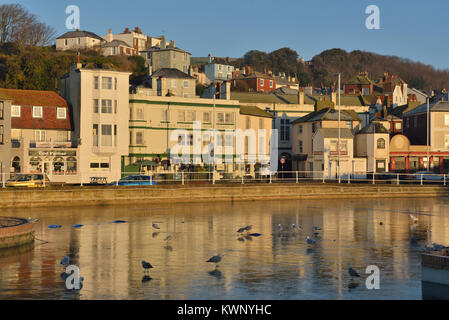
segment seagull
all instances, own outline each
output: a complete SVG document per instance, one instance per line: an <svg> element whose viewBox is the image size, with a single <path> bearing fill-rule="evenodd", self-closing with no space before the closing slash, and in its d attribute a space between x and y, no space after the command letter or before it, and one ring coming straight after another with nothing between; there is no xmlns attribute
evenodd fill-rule
<svg viewBox="0 0 449 320"><path fill-rule="evenodd" d="M69 258L70 257L66 256L61 260L60 264L63 265L68 265L69 263Z"/></svg>
<svg viewBox="0 0 449 320"><path fill-rule="evenodd" d="M155 222L154 224L153 222L152 227L156 229L160 229L160 228Z"/></svg>
<svg viewBox="0 0 449 320"><path fill-rule="evenodd" d="M245 227L241 227L243 228L239 228L237 231L237 233L242 233L246 230Z"/></svg>
<svg viewBox="0 0 449 320"><path fill-rule="evenodd" d="M141 263L143 268L146 270L148 270L154 267L148 262L143 260Z"/></svg>
<svg viewBox="0 0 449 320"><path fill-rule="evenodd" d="M244 231L248 231L252 229L252 225L248 225L248 226L240 228L237 230L237 233L243 233Z"/></svg>
<svg viewBox="0 0 449 320"><path fill-rule="evenodd" d="M316 240L312 239L308 236L307 235L306 240L307 244L315 244L316 242Z"/></svg>
<svg viewBox="0 0 449 320"><path fill-rule="evenodd" d="M350 276L355 277L360 277L360 276L356 270L349 266L348 268L348 272Z"/></svg>
<svg viewBox="0 0 449 320"><path fill-rule="evenodd" d="M215 256L212 257L208 260L205 262L215 263L216 265L216 267L218 267L218 263L222 260L222 254L217 254L219 255Z"/></svg>

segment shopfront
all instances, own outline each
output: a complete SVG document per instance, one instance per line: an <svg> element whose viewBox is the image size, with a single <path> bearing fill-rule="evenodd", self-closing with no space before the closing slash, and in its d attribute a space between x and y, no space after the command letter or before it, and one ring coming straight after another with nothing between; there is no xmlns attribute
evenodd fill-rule
<svg viewBox="0 0 449 320"><path fill-rule="evenodd" d="M77 175L77 157L76 150L63 150L65 149L58 150L50 149L48 150L29 150L29 156L28 167L30 173L40 173L44 172L49 175Z"/></svg>

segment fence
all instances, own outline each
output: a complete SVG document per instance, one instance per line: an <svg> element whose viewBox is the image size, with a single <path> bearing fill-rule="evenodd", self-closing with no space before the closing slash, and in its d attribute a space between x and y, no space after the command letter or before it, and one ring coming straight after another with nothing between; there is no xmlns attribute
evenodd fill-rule
<svg viewBox="0 0 449 320"><path fill-rule="evenodd" d="M179 184L183 185L195 183L207 183L211 184L230 183L248 184L249 183L315 183L364 184L416 184L420 185L433 184L442 185L446 186L448 174L426 173L397 173L387 172L383 173L363 172L356 172L348 174L344 174L339 177L335 175L331 176L321 171L281 171L271 175L253 174L238 171L230 173L216 172L174 172L162 173L158 172L142 173L125 173L117 174L117 178L109 181L105 178L91 179L87 185L91 185L131 186L165 184ZM75 183L72 182L68 183L52 181L52 176L43 179L43 174L24 174L20 173L10 174L3 173L1 176L1 184L2 188L16 186L47 186L55 184L80 185L86 185L81 182ZM86 176L90 176L86 172Z"/></svg>

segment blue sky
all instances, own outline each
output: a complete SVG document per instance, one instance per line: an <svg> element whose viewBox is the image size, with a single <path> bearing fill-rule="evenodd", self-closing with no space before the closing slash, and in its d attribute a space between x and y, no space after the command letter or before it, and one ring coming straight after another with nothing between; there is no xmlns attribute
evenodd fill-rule
<svg viewBox="0 0 449 320"><path fill-rule="evenodd" d="M81 18L81 28L104 36L110 27L116 33L122 32L126 26L132 28L139 26L146 35L159 36L164 32L166 38L175 40L176 45L192 53L193 56L205 56L209 53L216 56L240 57L246 52L253 49L269 52L282 47L289 47L297 51L301 57L307 60L326 49L341 48L350 51L357 49L381 54L394 55L429 64L441 69L449 69L449 36L449 1L443 0L420 1L414 0L307 0L225 0L219 1L187 0L129 0L0 0L6 3L20 3L56 29L59 35L67 31L65 27L65 8L69 5L79 5ZM380 30L368 30L365 26L366 17L365 8L369 5L377 5L380 9Z"/></svg>

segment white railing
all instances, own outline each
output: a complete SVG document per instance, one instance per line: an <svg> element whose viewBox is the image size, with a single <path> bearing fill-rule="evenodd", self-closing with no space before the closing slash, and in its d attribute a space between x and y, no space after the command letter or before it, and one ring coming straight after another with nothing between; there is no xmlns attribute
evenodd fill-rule
<svg viewBox="0 0 449 320"><path fill-rule="evenodd" d="M62 182L64 177L59 176L56 182L56 174L47 174L48 180L42 182L42 185L48 186L54 184L59 184L86 185L93 184L97 185L124 186L153 185L153 180L157 185L170 184L179 184L183 185L205 183L209 184L232 183L244 184L257 183L323 183L346 184L385 184L400 185L404 184L425 185L441 185L446 186L448 181L448 174L428 173L401 173L387 172L383 173L361 172L345 173L338 177L335 173L331 174L321 171L280 171L274 174L260 174L253 172L247 172L237 171L229 173L216 171L214 172L182 172L127 172L117 173L113 179L105 177L111 177L111 172L92 172L67 174L67 182ZM15 180L18 176L25 175L37 175L40 173L2 173L0 183L3 188L14 185ZM81 182L81 177L92 177L97 179L89 179L91 183ZM79 181L75 183L74 174L78 177ZM146 177L144 181L142 177Z"/></svg>

